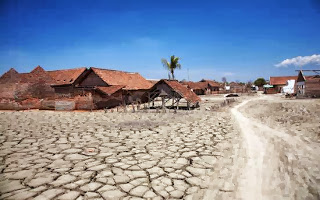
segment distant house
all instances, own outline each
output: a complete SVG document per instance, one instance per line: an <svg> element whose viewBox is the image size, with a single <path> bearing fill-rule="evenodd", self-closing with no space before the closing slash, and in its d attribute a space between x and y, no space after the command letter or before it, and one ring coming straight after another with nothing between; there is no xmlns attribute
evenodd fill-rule
<svg viewBox="0 0 320 200"><path fill-rule="evenodd" d="M320 97L320 75L306 76L304 76L303 72L300 70L298 75L296 87L297 95L297 97Z"/></svg>
<svg viewBox="0 0 320 200"><path fill-rule="evenodd" d="M269 84L273 86L273 90L277 93L281 93L284 92L283 90L283 86L284 87L288 85L288 81L291 80L297 81L295 80L297 80L297 76L280 76L278 77L270 77L270 82Z"/></svg>
<svg viewBox="0 0 320 200"><path fill-rule="evenodd" d="M196 94L199 95L205 95L207 93L207 89L208 87L207 83L203 82L196 82L188 81L186 82L181 82L182 85L184 85Z"/></svg>
<svg viewBox="0 0 320 200"><path fill-rule="evenodd" d="M196 94L198 95L213 94L218 94L221 87L222 86L218 83L214 81L210 80L202 80L198 82L190 82L192 81L185 82L181 82L182 84L187 86L190 89Z"/></svg>
<svg viewBox="0 0 320 200"><path fill-rule="evenodd" d="M243 84L235 82L231 82L230 84L229 82L229 92L234 93L242 93L246 91L246 87L245 84ZM226 89L227 91L227 88Z"/></svg>
<svg viewBox="0 0 320 200"><path fill-rule="evenodd" d="M221 89L222 88L223 88L221 84L215 81L211 80L206 80L204 79L199 82L204 83L208 84L207 85L206 92L208 94L218 94Z"/></svg>

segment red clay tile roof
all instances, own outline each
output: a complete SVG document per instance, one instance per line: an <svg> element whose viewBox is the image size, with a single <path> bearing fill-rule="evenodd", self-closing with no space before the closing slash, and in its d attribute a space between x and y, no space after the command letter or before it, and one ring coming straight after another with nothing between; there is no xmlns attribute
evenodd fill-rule
<svg viewBox="0 0 320 200"><path fill-rule="evenodd" d="M180 84L187 85L190 89L197 90L206 90L204 89L208 88L208 83L206 82L194 82L191 81L187 82L183 82Z"/></svg>
<svg viewBox="0 0 320 200"><path fill-rule="evenodd" d="M73 82L88 68L83 67L82 68L68 69L63 70L47 71L49 75L53 78L55 82L53 85L67 85L75 83Z"/></svg>
<svg viewBox="0 0 320 200"><path fill-rule="evenodd" d="M159 82L163 81L165 83L170 87L176 92L182 96L180 97L183 97L187 101L191 103L196 103L201 102L201 99L196 94L186 87L182 85L182 84L177 81L173 80L168 80L162 79L164 80L160 80Z"/></svg>
<svg viewBox="0 0 320 200"><path fill-rule="evenodd" d="M218 82L210 80L204 80L200 82L204 82L208 84L212 87L220 87L220 84Z"/></svg>
<svg viewBox="0 0 320 200"><path fill-rule="evenodd" d="M114 86L102 87L97 87L95 88L105 94L110 95L111 95L125 87L126 86L116 85L112 85Z"/></svg>
<svg viewBox="0 0 320 200"><path fill-rule="evenodd" d="M104 69L102 69L91 67L92 70L105 82L109 85L125 85L124 89L129 90L150 89L153 85L152 83L148 81L144 78L138 73L131 73L120 71Z"/></svg>
<svg viewBox="0 0 320 200"><path fill-rule="evenodd" d="M9 70L0 77L0 83L16 82L19 78L19 73L13 68L12 68Z"/></svg>
<svg viewBox="0 0 320 200"><path fill-rule="evenodd" d="M297 76L283 76L281 77L270 77L270 85L286 85L288 80L297 80Z"/></svg>

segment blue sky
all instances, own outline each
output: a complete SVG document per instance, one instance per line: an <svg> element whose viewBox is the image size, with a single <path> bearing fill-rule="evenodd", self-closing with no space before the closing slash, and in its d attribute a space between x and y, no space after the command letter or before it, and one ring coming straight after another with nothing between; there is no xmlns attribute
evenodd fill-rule
<svg viewBox="0 0 320 200"><path fill-rule="evenodd" d="M266 77L280 75L294 75L297 67L293 66L283 67L274 66L286 59L301 56L309 56L320 53L320 0L282 0L248 1L231 0L227 1L175 0L152 1L148 0L77 1L73 0L64 1L0 0L0 75L12 67L21 72L28 72L38 65L47 70L91 66L137 72L148 78L154 79L167 78L167 73L162 66L161 59L175 55L181 58L182 69L176 71L176 78L181 79L188 79L188 70L190 79L196 81L203 78L220 80L224 75L228 81L235 80L243 81L254 80L258 77ZM318 64L305 65L304 68L320 68Z"/></svg>

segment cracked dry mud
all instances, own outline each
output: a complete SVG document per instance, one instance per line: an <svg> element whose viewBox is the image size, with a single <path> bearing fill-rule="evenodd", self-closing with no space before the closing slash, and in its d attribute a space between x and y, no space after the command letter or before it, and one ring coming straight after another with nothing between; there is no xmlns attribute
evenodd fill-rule
<svg viewBox="0 0 320 200"><path fill-rule="evenodd" d="M233 124L230 112L206 112L202 110L180 111L176 114L170 113L133 113L71 112L34 111L16 112L0 112L0 140L1 144L0 153L0 199L64 199L68 200L77 199L197 199L203 198L216 199L233 199L235 195L237 164L244 160L239 155L241 142L236 142L239 134Z"/></svg>

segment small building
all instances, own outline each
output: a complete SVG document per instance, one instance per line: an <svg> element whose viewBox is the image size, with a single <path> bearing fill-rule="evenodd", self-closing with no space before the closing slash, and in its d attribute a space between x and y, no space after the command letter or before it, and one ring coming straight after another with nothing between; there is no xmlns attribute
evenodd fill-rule
<svg viewBox="0 0 320 200"><path fill-rule="evenodd" d="M246 92L246 88L245 84L243 84L235 82L231 82L230 84L229 82L229 92L234 93L242 93ZM227 88L226 89L227 91Z"/></svg>
<svg viewBox="0 0 320 200"><path fill-rule="evenodd" d="M204 79L198 82L194 82L190 81L186 82L180 82L184 85L187 85L188 88L192 90L195 94L199 95L214 94L218 94L222 86L218 83L214 81L210 80L204 80Z"/></svg>
<svg viewBox="0 0 320 200"><path fill-rule="evenodd" d="M304 76L303 72L304 71L300 70L298 75L296 87L297 95L298 98L309 97L320 97L320 76L319 74L311 76Z"/></svg>
<svg viewBox="0 0 320 200"><path fill-rule="evenodd" d="M196 82L188 81L186 82L181 82L181 84L186 86L187 87L196 94L199 95L205 95L207 92L208 87L207 83L203 82Z"/></svg>
<svg viewBox="0 0 320 200"><path fill-rule="evenodd" d="M166 101L167 103L170 99L172 103L171 106L178 109L181 104L179 105L180 100L183 99L187 102L187 108L189 108L194 107L192 108L198 107L201 101L200 97L197 96L197 95L184 85L183 85L176 80L170 80L162 79L143 95L143 101L148 102L149 108L151 101L154 105L154 100L158 97L162 97L162 107L164 108Z"/></svg>
<svg viewBox="0 0 320 200"><path fill-rule="evenodd" d="M270 77L270 82L269 84L273 86L274 89L273 90L277 93L283 93L283 87L287 86L288 85L288 81L291 80L295 80L293 81L297 80L297 76L281 76L277 77Z"/></svg>
<svg viewBox="0 0 320 200"><path fill-rule="evenodd" d="M219 94L219 91L223 88L221 84L215 81L211 80L206 80L204 79L199 82L204 83L208 84L207 85L206 92L206 94Z"/></svg>

